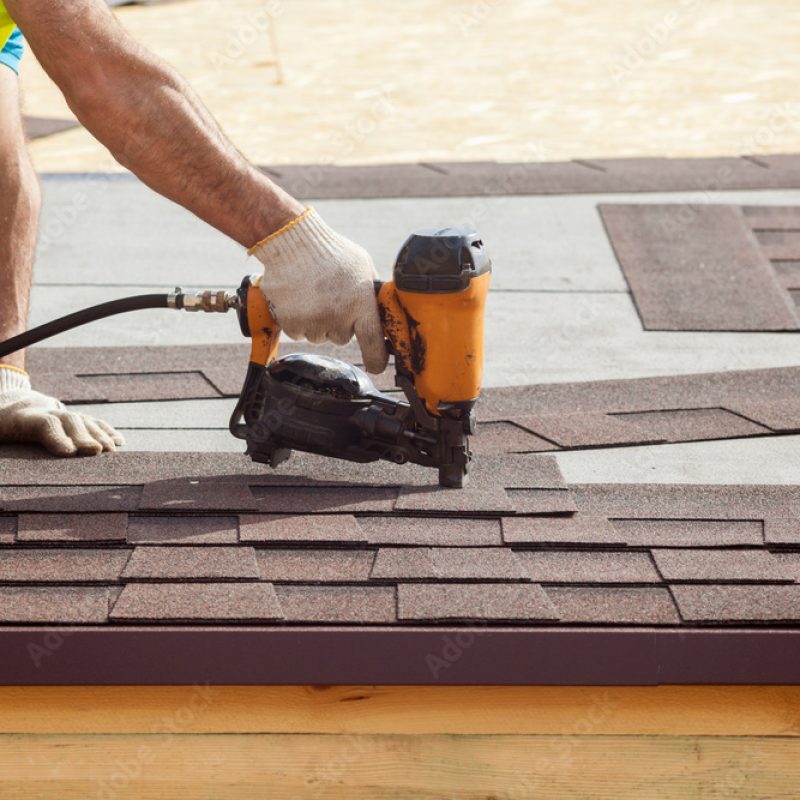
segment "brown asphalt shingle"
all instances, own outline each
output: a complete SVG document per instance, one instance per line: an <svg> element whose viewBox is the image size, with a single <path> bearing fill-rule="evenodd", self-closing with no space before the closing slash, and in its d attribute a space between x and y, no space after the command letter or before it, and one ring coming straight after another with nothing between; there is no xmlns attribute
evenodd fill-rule
<svg viewBox="0 0 800 800"><path fill-rule="evenodd" d="M794 514L789 515L781 515L768 517L764 522L764 537L767 544L793 544L800 545L800 515Z"/></svg>
<svg viewBox="0 0 800 800"><path fill-rule="evenodd" d="M570 514L578 510L576 504L575 499L570 491L566 489L544 489L532 488L530 489L509 489L506 493L510 500L513 508L518 514L554 514L561 513Z"/></svg>
<svg viewBox="0 0 800 800"><path fill-rule="evenodd" d="M128 539L132 544L232 544L237 542L238 520L236 516L194 516L162 515L160 516L131 516L128 525Z"/></svg>
<svg viewBox="0 0 800 800"><path fill-rule="evenodd" d="M130 549L38 548L34 549L0 549L0 583L58 583L67 584L117 582L130 554Z"/></svg>
<svg viewBox="0 0 800 800"><path fill-rule="evenodd" d="M572 515L505 517L502 521L503 540L507 544L528 544L621 545L625 544L626 540L605 517L579 513Z"/></svg>
<svg viewBox="0 0 800 800"><path fill-rule="evenodd" d="M661 579L656 571L651 558L647 553L608 551L519 551L515 554L534 583L596 583L605 584L628 583L660 583Z"/></svg>
<svg viewBox="0 0 800 800"><path fill-rule="evenodd" d="M555 414L524 417L516 417L514 421L519 425L566 448L581 447L593 447L614 444L642 444L662 441L658 434L653 434L646 425L638 426L606 414L594 413L576 414Z"/></svg>
<svg viewBox="0 0 800 800"><path fill-rule="evenodd" d="M309 487L265 486L255 485L250 488L260 511L278 514L335 513L340 514L360 512L389 512L393 510L398 490L392 487Z"/></svg>
<svg viewBox="0 0 800 800"><path fill-rule="evenodd" d="M619 263L625 273L645 328L652 330L694 330L745 331L796 330L800 325L793 304L778 283L769 263L770 258L791 257L783 247L778 253L757 240L740 208L728 205L639 204L635 205L600 205L600 212Z"/></svg>
<svg viewBox="0 0 800 800"><path fill-rule="evenodd" d="M56 542L126 542L127 514L107 513L57 514L36 514L24 513L19 515L18 541L23 542L27 541Z"/></svg>
<svg viewBox="0 0 800 800"><path fill-rule="evenodd" d="M778 582L788 582L793 580L792 575L771 553L765 550L734 550L693 548L691 549L653 549L652 554L659 572L665 580L672 582L757 582L761 583Z"/></svg>
<svg viewBox="0 0 800 800"><path fill-rule="evenodd" d="M535 584L403 584L398 585L398 615L400 620L434 621L455 620L493 621L534 620L558 620L558 614L542 588Z"/></svg>
<svg viewBox="0 0 800 800"><path fill-rule="evenodd" d="M286 620L290 622L385 624L397 622L396 603L396 592L394 587L336 586L294 586L282 585L276 586L275 590Z"/></svg>
<svg viewBox="0 0 800 800"><path fill-rule="evenodd" d="M323 514L319 515L301 514L288 515L274 514L248 515L239 516L239 537L242 542L275 543L366 543L366 536L353 515L343 514Z"/></svg>
<svg viewBox="0 0 800 800"><path fill-rule="evenodd" d="M473 546L489 546L501 544L501 525L499 519L479 519L464 517L448 517L444 518L430 517L386 517L373 516L359 518L357 523L362 533L370 544L388 545L421 545L458 547Z"/></svg>
<svg viewBox="0 0 800 800"><path fill-rule="evenodd" d="M753 436L767 434L768 430L764 427L724 409L714 408L636 412L618 415L617 419L624 425L634 425L637 429L646 430L653 437L663 441L673 442L709 440Z"/></svg>
<svg viewBox="0 0 800 800"><path fill-rule="evenodd" d="M8 515L10 516L0 516L0 544L13 544L17 531L18 524L17 517Z"/></svg>
<svg viewBox="0 0 800 800"><path fill-rule="evenodd" d="M273 587L267 583L231 583L131 583L126 586L112 607L110 618L115 621L158 621L163 622L176 621L265 621L282 619L283 615Z"/></svg>
<svg viewBox="0 0 800 800"><path fill-rule="evenodd" d="M368 581L376 553L372 550L294 549L271 549L257 550L258 567L261 579L272 582L339 583L355 583Z"/></svg>
<svg viewBox="0 0 800 800"><path fill-rule="evenodd" d="M233 580L258 579L259 573L255 552L252 547L218 546L213 547L195 546L148 546L140 545L135 548L128 561L122 574L123 580L129 581L222 580Z"/></svg>
<svg viewBox="0 0 800 800"><path fill-rule="evenodd" d="M746 586L724 585L673 585L672 592L684 621L713 623L734 622L800 622L800 585L750 585Z"/></svg>
<svg viewBox="0 0 800 800"><path fill-rule="evenodd" d="M48 587L26 586L0 586L0 623L34 623L69 624L104 623L108 620L109 598L109 591L107 587L97 586L60 586Z"/></svg>
<svg viewBox="0 0 800 800"><path fill-rule="evenodd" d="M444 580L523 581L530 580L523 566L512 551L502 548L399 548L383 547L378 552L371 573L372 580Z"/></svg>
<svg viewBox="0 0 800 800"><path fill-rule="evenodd" d="M0 510L5 512L18 511L69 513L76 512L81 513L90 509L94 512L115 512L134 511L138 508L142 491L141 486L124 486L80 485L70 486L56 485L50 486L25 485L21 486L0 486Z"/></svg>
<svg viewBox="0 0 800 800"><path fill-rule="evenodd" d="M610 522L618 537L630 546L684 547L759 545L764 543L764 524L759 520L657 519L612 519Z"/></svg>
<svg viewBox="0 0 800 800"><path fill-rule="evenodd" d="M623 625L674 625L681 622L669 592L665 587L563 587L549 587L545 590L549 599L553 604L561 622L589 624L593 623Z"/></svg>

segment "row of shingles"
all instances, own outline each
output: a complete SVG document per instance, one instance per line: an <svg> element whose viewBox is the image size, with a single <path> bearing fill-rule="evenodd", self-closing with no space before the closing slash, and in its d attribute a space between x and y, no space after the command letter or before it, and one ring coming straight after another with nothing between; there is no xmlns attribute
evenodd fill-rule
<svg viewBox="0 0 800 800"><path fill-rule="evenodd" d="M760 156L757 160L734 157L691 159L643 158L537 163L447 162L399 165L349 166L317 165L280 165L269 170L287 189L298 196L312 196L319 199L448 196L536 195L549 194L696 190L707 189L794 188L800 186L800 157L789 155Z"/></svg>
<svg viewBox="0 0 800 800"><path fill-rule="evenodd" d="M644 327L651 330L708 331L774 331L797 330L800 325L796 307L779 283L766 254L750 228L741 208L728 205L647 204L643 205L600 205L600 212L610 240L629 285Z"/></svg>
<svg viewBox="0 0 800 800"><path fill-rule="evenodd" d="M241 518L240 539L262 548L219 546L234 541L236 518L133 518L127 540L139 546L120 577L133 582L115 616L130 620L279 618L311 622L394 622L394 594L397 587L399 619L425 621L461 619L663 624L679 621L669 595L658 583L768 582L792 580L790 563L778 564L766 550L686 550L712 544L756 544L762 539L760 521L614 520L598 519L589 527L589 516L576 517L591 534L578 534L570 517L503 519L506 546L536 548L516 551L500 548L499 520L381 517L252 515ZM279 615L272 587L204 585L180 582L260 581L275 583L281 607ZM58 579L76 571L70 559L61 559ZM40 536L53 536L43 518L34 525ZM85 522L75 517L79 540L85 543ZM649 552L653 553L661 576L655 571ZM573 533L565 537L564 527L572 525ZM557 549L567 543L582 549ZM377 581L387 585L380 587L364 585ZM93 573L94 580L110 576ZM70 520L61 520L62 532Z"/></svg>
<svg viewBox="0 0 800 800"><path fill-rule="evenodd" d="M218 480L207 474L225 466L213 455L211 467L190 456L164 457L115 456L104 469L97 461L83 463L85 475L68 474L73 484L77 478L93 485L101 472L107 480L122 481L143 470L153 469L166 477L165 481L145 485L140 506L152 510L217 511L259 507L291 514L303 514L306 522L316 518L307 511L326 512L316 519L320 527L330 528L329 521L343 522L347 517L329 515L330 511L445 513L513 513L516 506L569 514L574 507L554 461L550 458L524 459L510 457L497 464L483 462L483 475L476 475L475 487L467 491L448 491L429 487L429 475L399 490L393 486L352 486L341 480L352 476L352 469L341 463L327 485L310 487L257 484L258 476L246 476L246 481ZM128 542L135 544L194 544L196 549L154 549L135 552L122 578L131 580L112 609L111 619L246 619L319 617L338 608L331 621L389 621L394 618L394 587L365 591L366 587L321 591L317 588L290 590L280 600L289 605L288 613L279 613L279 600L272 587L260 584L247 586L193 585L185 581L255 578L251 552L227 552L218 546L238 542L237 527L241 527L243 541L253 541L287 525L274 515L216 516L161 515L131 517L127 532ZM16 481L25 480L25 470L37 472L36 464L17 465ZM201 478L174 478L174 474L188 472ZM199 566L210 559L212 568L204 572ZM161 585L143 585L160 575ZM235 473L241 459L227 466ZM425 520L429 528L435 527L437 519ZM293 562L308 558L294 553ZM251 571L240 572L248 562Z"/></svg>
<svg viewBox="0 0 800 800"><path fill-rule="evenodd" d="M56 394L68 403L125 402L214 398L237 396L241 389L248 358L248 346L243 344L192 345L168 347L152 346L131 349L120 347L64 348L33 348L29 355L29 365L41 390ZM351 344L344 348L323 344L281 342L280 355L301 351L357 361L360 357L357 348ZM379 380L380 388L391 388L388 374Z"/></svg>
<svg viewBox="0 0 800 800"><path fill-rule="evenodd" d="M289 516L245 515L238 522L236 517L131 517L125 534L123 515L21 515L18 520L17 541L48 543L48 548L0 550L0 591L8 602L0 614L5 622L105 622L109 593L115 601L110 616L115 621L274 621L356 623L384 623L425 617L414 591L409 594L401 581L470 579L493 583L527 579L509 550L502 549L499 520L477 519L367 518L360 522L352 515ZM501 618L540 618L532 613L546 601L538 587L491 586L479 598L472 586L448 587L448 599L461 603L458 614L450 607L427 610L432 618L485 615L487 600ZM130 548L53 548L53 543L87 543L91 538L102 542L123 541L136 546L131 555ZM108 584L125 584L118 598ZM4 541L8 543L8 526L4 526Z"/></svg>
<svg viewBox="0 0 800 800"><path fill-rule="evenodd" d="M800 498L797 487L771 486L721 486L596 484L572 487L580 510L573 522L604 519L603 534L628 546L649 549L685 624L737 624L797 623L800 618ZM541 532L527 531L530 540L541 542L545 540ZM515 535L518 540L527 533L518 527ZM509 529L525 524L521 521L512 521ZM580 538L579 531L576 535L564 534L561 538Z"/></svg>
<svg viewBox="0 0 800 800"><path fill-rule="evenodd" d="M673 378L650 378L485 390L479 407L479 435L473 439L473 448L478 455L734 438L800 430L800 370L774 369L678 376ZM207 347L141 348L143 353L117 348L40 349L31 357L42 389L49 386L70 401L104 401L125 402L234 396L240 391L245 350L240 346L214 345ZM387 372L380 379L381 388L391 388L392 376ZM323 345L314 351L327 352ZM298 345L288 345L286 353Z"/></svg>
<svg viewBox="0 0 800 800"><path fill-rule="evenodd" d="M112 604L118 595L121 576L132 550L126 544L127 515L122 513L47 514L21 513L0 515L0 623L23 623L99 624L107 622Z"/></svg>
<svg viewBox="0 0 800 800"><path fill-rule="evenodd" d="M800 207L782 207L746 206L742 208L746 220L757 239L765 256L771 264L782 287L787 291L796 304L800 304Z"/></svg>
<svg viewBox="0 0 800 800"><path fill-rule="evenodd" d="M800 371L796 367L593 382L488 389L481 400L480 415L492 434L491 447L498 451L564 449L747 437L800 430ZM525 440L525 436L542 437L538 440Z"/></svg>
<svg viewBox="0 0 800 800"><path fill-rule="evenodd" d="M457 526L460 540L474 547L445 550L451 558L476 559L471 571L491 583L478 594L471 585L448 587L449 601L459 603L458 610L445 605L429 611L433 619L484 616L489 613L507 619L533 614L542 602L514 606L520 591L498 582L490 560L503 551L497 520L464 520L462 515L515 513L517 506L533 504L549 512L569 514L574 507L555 461L550 457L522 459L510 457L500 462L482 463L467 490L445 490L431 486L429 473L422 481L400 487L381 485L351 486L346 480L353 477L354 467L344 462L323 465L329 479L342 485L279 487L263 484L250 487L263 513L242 515L239 527L240 542L257 542L263 547L256 554L262 580L272 583L285 620L296 622L337 623L384 623L426 618L419 591L409 592L399 579L391 580L385 575L381 585L375 585L378 556L371 547L388 536L409 545L417 536L416 552L419 558L432 551L418 544L420 535L429 543L447 541ZM413 514L426 516L375 518L372 527L358 522L355 514ZM356 550L308 548L309 537L317 544L359 546ZM383 479L396 484L393 468L383 467ZM305 475L315 474L314 461L306 458ZM459 515L458 519L446 519L442 514ZM371 479L381 479L381 468Z"/></svg>

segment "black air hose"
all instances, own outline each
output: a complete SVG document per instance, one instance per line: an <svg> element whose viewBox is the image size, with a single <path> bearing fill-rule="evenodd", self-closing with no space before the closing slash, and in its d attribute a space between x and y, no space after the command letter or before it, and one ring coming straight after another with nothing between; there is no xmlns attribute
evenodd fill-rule
<svg viewBox="0 0 800 800"><path fill-rule="evenodd" d="M137 310L156 308L168 308L170 295L166 293L133 296L104 303L81 310L44 324L12 338L0 343L0 358L4 357L59 334L88 323L119 314Z"/></svg>

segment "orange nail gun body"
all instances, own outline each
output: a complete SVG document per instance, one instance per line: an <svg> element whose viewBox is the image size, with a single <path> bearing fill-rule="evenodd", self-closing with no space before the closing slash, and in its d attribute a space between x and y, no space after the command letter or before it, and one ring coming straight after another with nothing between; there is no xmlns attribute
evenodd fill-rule
<svg viewBox="0 0 800 800"><path fill-rule="evenodd" d="M447 228L420 231L409 237L398 255L392 281L375 285L386 340L395 360L396 382L407 400L379 392L364 371L338 359L300 354L275 359L280 331L264 293L247 277L239 290L239 317L243 332L252 339L250 363L241 396L231 420L231 433L247 442L247 453L255 460L276 466L294 449L362 462L384 459L400 463L411 462L438 468L440 484L457 488L465 483L471 458L468 436L475 432L475 404L480 392L483 362L483 322L492 264L475 232Z"/></svg>

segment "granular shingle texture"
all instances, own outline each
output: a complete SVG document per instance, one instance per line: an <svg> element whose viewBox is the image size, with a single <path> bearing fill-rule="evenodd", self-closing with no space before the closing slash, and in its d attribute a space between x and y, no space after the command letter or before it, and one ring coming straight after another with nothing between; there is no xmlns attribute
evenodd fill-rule
<svg viewBox="0 0 800 800"><path fill-rule="evenodd" d="M677 582L753 582L758 583L781 582L789 582L793 580L792 573L788 570L767 550L723 550L693 548L695 549L654 549L652 553L660 574L667 580Z"/></svg>
<svg viewBox="0 0 800 800"><path fill-rule="evenodd" d="M659 583L660 579L648 554L639 552L609 551L581 551L577 550L561 551L521 551L517 554L531 580L541 583L599 583L604 584L627 583Z"/></svg>
<svg viewBox="0 0 800 800"><path fill-rule="evenodd" d="M542 588L535 584L528 585L498 584L476 585L463 584L441 585L418 585L400 584L398 588L398 611L400 619L424 621L449 620L501 621L506 620L557 620L558 615Z"/></svg>
<svg viewBox="0 0 800 800"><path fill-rule="evenodd" d="M123 578L130 581L221 580L252 580L260 577L254 549L246 547L233 547L225 546L213 547L191 546L137 546L128 560L123 573Z"/></svg>
<svg viewBox="0 0 800 800"><path fill-rule="evenodd" d="M270 583L128 583L112 607L110 618L116 621L146 621L157 622L180 621L239 621L280 620L283 616L274 589Z"/></svg>
<svg viewBox="0 0 800 800"><path fill-rule="evenodd" d="M368 582L375 557L374 551L369 550L297 549L261 549L258 553L258 566L261 578L270 582L321 583L349 583Z"/></svg>
<svg viewBox="0 0 800 800"><path fill-rule="evenodd" d="M387 587L343 586L296 586L283 585L275 587L286 621L313 623L380 624L392 623L397 621L395 589Z"/></svg>
<svg viewBox="0 0 800 800"><path fill-rule="evenodd" d="M645 588L633 587L560 587L547 587L547 596L553 604L559 619L565 622L589 624L593 623L623 625L675 625L681 621L668 590L660 587Z"/></svg>
<svg viewBox="0 0 800 800"><path fill-rule="evenodd" d="M292 515L263 514L259 515L241 515L239 525L241 541L268 543L339 543L343 542L354 543L366 543L366 536L353 515L343 514L330 514L320 515L298 514Z"/></svg>
<svg viewBox="0 0 800 800"><path fill-rule="evenodd" d="M799 250L755 236L742 209L728 205L672 205L638 204L634 205L601 205L600 211L620 265L624 271L645 327L652 330L732 330L747 331L796 330L800 325L793 302L782 288L770 266L770 259L793 257Z"/></svg>
<svg viewBox="0 0 800 800"><path fill-rule="evenodd" d="M236 516L172 516L153 516L131 517L128 526L128 541L135 544L221 544L237 542L238 521Z"/></svg>
<svg viewBox="0 0 800 800"><path fill-rule="evenodd" d="M473 438L473 448L482 463L492 461L490 474L505 462L498 455L605 446L628 446L649 443L763 435L800 429L800 368L789 367L660 377L483 389L478 407L479 435ZM31 355L39 388L74 402L205 398L213 392L231 398L240 392L247 355L246 345L208 345L183 347L107 348L37 348ZM313 475L316 481L351 480L368 474L379 482L395 477L398 485L425 485L429 482L426 470L380 463L363 467L296 452L279 473L301 483L303 476ZM217 481L202 489L181 486L148 487L146 502L155 508L176 499L219 510L227 504L255 503L246 488L215 491ZM188 459L184 454L141 454L126 462L114 461L115 470L124 464L163 481L176 476L175 466ZM242 456L216 454L218 459L196 458L199 476L260 475ZM771 262L782 286L800 290L800 259ZM290 344L283 351L333 352L331 347ZM16 484L27 482L20 463L8 465ZM90 482L93 468L82 464L73 481ZM358 349L346 348L343 358L358 361ZM392 388L391 371L382 376L382 388ZM100 385L116 387L112 399ZM131 473L116 472L123 483ZM125 373L126 393L118 373ZM65 481L73 470L63 469Z"/></svg>
<svg viewBox="0 0 800 800"><path fill-rule="evenodd" d="M43 542L126 542L127 515L123 514L84 513L82 514L19 514L18 541Z"/></svg>
<svg viewBox="0 0 800 800"><path fill-rule="evenodd" d="M689 622L713 623L728 622L800 622L800 585L746 586L720 585L677 585L671 588L683 620Z"/></svg>
<svg viewBox="0 0 800 800"><path fill-rule="evenodd" d="M774 670L786 664L781 649L759 639L758 660L739 637L796 633L800 620L800 488L780 485L567 484L542 441L560 449L701 438L766 435L791 428L800 382L800 369L782 370L488 390L480 411L494 428L493 444L477 458L466 489L438 488L434 470L408 465L350 463L299 453L275 471L235 453L125 453L63 462L24 447L2 447L0 463L0 680L24 682L30 626L45 635L63 626L99 637L91 646L77 635L69 638L69 658L47 661L61 673L37 672L34 677L70 683L65 672L80 664L83 683L107 680L188 683L214 675L231 683L422 682L435 679L425 659L455 641L470 641L469 656L447 663L446 680L470 682L477 674L488 682L611 681L616 669L639 670L644 682L678 679L736 681L766 663L760 655L774 646ZM93 372L78 363L74 376L137 372L136 359L101 351ZM186 354L155 351L149 372L198 372ZM223 362L216 361L210 386L227 387ZM140 657L134 675L123 668ZM669 673L673 657L683 673ZM52 360L53 376L64 362Z"/></svg>

